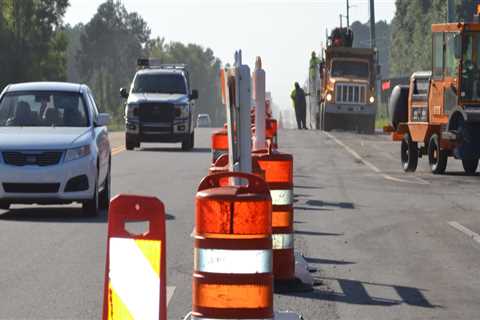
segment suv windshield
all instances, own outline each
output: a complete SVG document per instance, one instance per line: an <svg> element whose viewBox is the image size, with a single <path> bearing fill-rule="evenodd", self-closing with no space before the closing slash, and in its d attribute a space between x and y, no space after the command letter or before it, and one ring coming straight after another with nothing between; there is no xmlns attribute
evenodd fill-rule
<svg viewBox="0 0 480 320"><path fill-rule="evenodd" d="M186 85L185 80L183 76L179 74L139 74L135 79L134 86L132 92L135 93L152 93L175 94L186 94Z"/></svg>
<svg viewBox="0 0 480 320"><path fill-rule="evenodd" d="M465 100L475 100L480 99L480 78L479 74L480 70L480 37L478 33L472 33L466 33L463 39L463 57L461 89L461 97Z"/></svg>
<svg viewBox="0 0 480 320"><path fill-rule="evenodd" d="M60 127L88 127L88 122L87 111L80 93L58 92L14 92L12 93L7 93L0 102L0 126L5 126L14 127L18 126L41 127L59 126Z"/></svg>
<svg viewBox="0 0 480 320"><path fill-rule="evenodd" d="M368 63L362 62L352 61L338 60L334 60L332 64L332 77L352 77L366 79L369 77L369 67Z"/></svg>

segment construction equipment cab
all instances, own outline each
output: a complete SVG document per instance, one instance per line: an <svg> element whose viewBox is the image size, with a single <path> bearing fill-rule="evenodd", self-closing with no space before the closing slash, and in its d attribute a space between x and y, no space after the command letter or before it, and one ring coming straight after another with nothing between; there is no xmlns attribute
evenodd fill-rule
<svg viewBox="0 0 480 320"><path fill-rule="evenodd" d="M436 174L443 173L446 169L448 157L453 157L462 161L463 167L467 174L474 174L477 168L480 156L480 23L449 23L432 25L432 45L432 70L428 72L416 72L411 77L409 86L398 86L393 90L390 101L390 107L392 126L385 131L392 131L392 136L394 140L402 141L401 148L401 158L403 169L407 171L416 171L418 158L424 155L428 156L431 171Z"/></svg>
<svg viewBox="0 0 480 320"><path fill-rule="evenodd" d="M127 99L125 110L126 140L125 144L127 150L132 150L143 142L157 142L174 143L181 142L183 150L191 150L194 146L194 119L195 101L198 97L198 91L190 88L189 74L185 65L157 64L155 60L145 59L138 59L138 65L139 69L135 75L129 92L124 88L120 89L121 96Z"/></svg>

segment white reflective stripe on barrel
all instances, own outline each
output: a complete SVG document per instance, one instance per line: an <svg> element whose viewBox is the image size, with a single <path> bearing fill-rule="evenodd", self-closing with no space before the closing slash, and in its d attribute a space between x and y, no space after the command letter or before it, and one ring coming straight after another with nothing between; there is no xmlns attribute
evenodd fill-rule
<svg viewBox="0 0 480 320"><path fill-rule="evenodd" d="M244 274L267 273L272 272L272 250L235 250L213 249L196 248L194 251L194 266L195 270L202 272L232 274Z"/></svg>
<svg viewBox="0 0 480 320"><path fill-rule="evenodd" d="M273 189L269 192L271 193L272 203L274 205L291 205L293 202L293 190L291 189L286 189L279 190L277 189Z"/></svg>
<svg viewBox="0 0 480 320"><path fill-rule="evenodd" d="M272 234L272 247L274 250L279 249L292 249L294 246L294 236L291 232L290 234Z"/></svg>

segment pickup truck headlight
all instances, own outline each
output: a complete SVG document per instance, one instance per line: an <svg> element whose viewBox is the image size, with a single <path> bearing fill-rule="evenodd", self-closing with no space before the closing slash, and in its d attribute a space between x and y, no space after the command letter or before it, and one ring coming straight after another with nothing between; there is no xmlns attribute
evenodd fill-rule
<svg viewBox="0 0 480 320"><path fill-rule="evenodd" d="M181 118L188 118L189 114L189 105L187 104L182 104L180 105L176 105L175 108L176 111L175 112L176 117Z"/></svg>
<svg viewBox="0 0 480 320"><path fill-rule="evenodd" d="M133 118L138 117L139 109L139 105L135 103L129 103L131 104L127 104L125 112L127 118Z"/></svg>
<svg viewBox="0 0 480 320"><path fill-rule="evenodd" d="M67 150L65 158L65 162L70 161L76 160L87 156L90 155L91 151L90 145L85 145L80 147L69 149Z"/></svg>

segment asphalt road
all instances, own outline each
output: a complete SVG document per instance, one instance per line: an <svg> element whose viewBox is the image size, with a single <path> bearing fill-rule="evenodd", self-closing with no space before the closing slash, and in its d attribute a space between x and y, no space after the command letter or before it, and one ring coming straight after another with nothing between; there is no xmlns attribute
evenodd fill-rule
<svg viewBox="0 0 480 320"><path fill-rule="evenodd" d="M321 284L314 292L275 296L275 309L300 311L308 319L477 319L480 312L480 241L473 233L480 233L479 176L465 177L457 161L450 161L446 175L434 176L428 172L425 159L421 159L419 170L416 174L403 174L398 163L399 145L382 135L366 136L343 133L326 134L315 131L287 131L280 131L280 146L282 151L293 153L295 158L295 208L296 248L303 253L311 265L320 270L314 275ZM83 218L78 206L40 208L36 207L14 206L12 211L0 212L0 319L99 319L101 314L106 240L106 213L95 219ZM169 319L180 319L191 307L192 239L195 189L210 163L209 130L197 130L197 148L191 152L183 152L175 145L146 145L140 150L131 152L123 151L121 134L112 134L114 149L112 187L114 193L130 193L154 195L164 201L167 209L167 239L169 302Z"/></svg>

